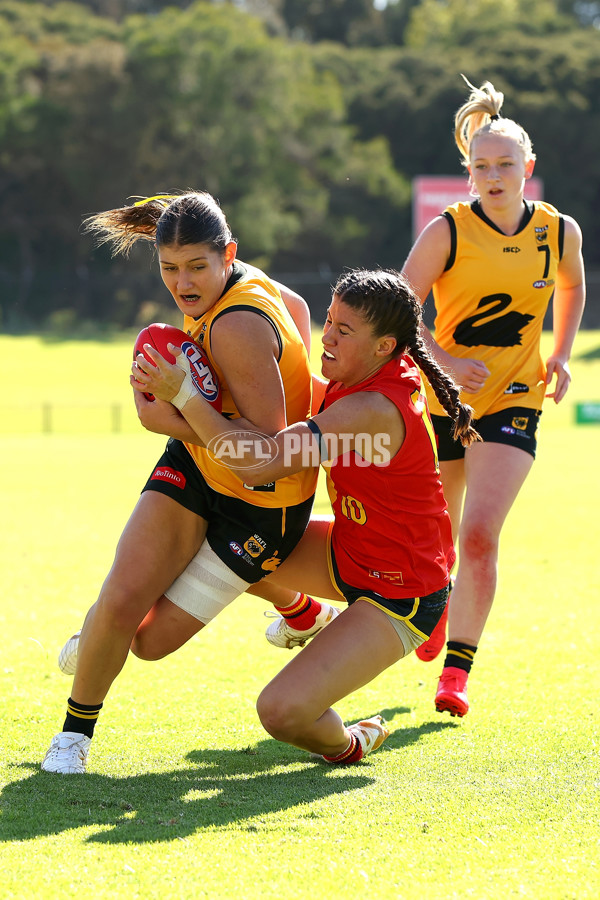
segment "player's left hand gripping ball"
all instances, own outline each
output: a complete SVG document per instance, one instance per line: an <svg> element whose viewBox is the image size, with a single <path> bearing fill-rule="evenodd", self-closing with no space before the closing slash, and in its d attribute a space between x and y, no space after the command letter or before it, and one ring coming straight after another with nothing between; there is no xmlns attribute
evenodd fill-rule
<svg viewBox="0 0 600 900"><path fill-rule="evenodd" d="M166 348L169 343L181 348L189 363L192 379L195 386L202 396L220 412L222 408L222 397L219 382L206 355L200 346L194 342L188 334L174 326L162 323L154 323L142 329L138 335L134 345L133 360L141 353L150 363L154 364L144 349L144 344L149 344L171 364L175 364L176 360L172 353ZM144 393L148 400L154 400L154 396L149 393Z"/></svg>

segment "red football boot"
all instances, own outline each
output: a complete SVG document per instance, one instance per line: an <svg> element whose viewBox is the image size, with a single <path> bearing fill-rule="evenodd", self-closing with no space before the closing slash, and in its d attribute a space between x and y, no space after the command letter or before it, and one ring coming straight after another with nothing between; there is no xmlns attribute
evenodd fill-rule
<svg viewBox="0 0 600 900"><path fill-rule="evenodd" d="M467 697L467 687L468 673L462 669L455 667L445 667L439 680L435 701L436 710L440 712L447 711L453 716L464 717L469 709L469 705Z"/></svg>
<svg viewBox="0 0 600 900"><path fill-rule="evenodd" d="M415 652L420 661L431 662L438 656L445 645L446 641L446 630L448 615L448 604L444 610L430 637L416 648Z"/></svg>
<svg viewBox="0 0 600 900"><path fill-rule="evenodd" d="M429 662L434 660L439 654L445 645L448 615L448 601L443 613L428 640L422 643L415 651L418 658L422 661ZM448 598L450 596L454 582L454 577L451 577L450 581Z"/></svg>

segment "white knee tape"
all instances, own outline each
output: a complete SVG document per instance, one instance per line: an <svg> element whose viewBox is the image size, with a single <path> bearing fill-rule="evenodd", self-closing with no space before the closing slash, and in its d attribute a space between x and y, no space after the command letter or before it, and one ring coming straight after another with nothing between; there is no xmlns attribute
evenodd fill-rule
<svg viewBox="0 0 600 900"><path fill-rule="evenodd" d="M250 583L237 576L214 552L205 539L201 548L182 573L165 593L168 599L176 605L205 624L207 624L230 603L246 590Z"/></svg>

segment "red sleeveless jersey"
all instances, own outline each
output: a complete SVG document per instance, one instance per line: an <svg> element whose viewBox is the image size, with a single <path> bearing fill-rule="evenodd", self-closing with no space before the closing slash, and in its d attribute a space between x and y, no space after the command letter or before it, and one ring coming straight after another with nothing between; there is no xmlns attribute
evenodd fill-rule
<svg viewBox="0 0 600 900"><path fill-rule="evenodd" d="M450 520L440 481L435 439L419 371L410 357L404 355L390 361L372 376L348 389L338 382L328 384L323 408L350 394L367 391L378 392L389 398L399 409L406 427L406 436L398 453L386 464L368 463L354 449L325 464L328 489L335 517L332 533L332 547L341 578L355 588L374 591L391 600L425 596L446 586L455 559Z"/></svg>

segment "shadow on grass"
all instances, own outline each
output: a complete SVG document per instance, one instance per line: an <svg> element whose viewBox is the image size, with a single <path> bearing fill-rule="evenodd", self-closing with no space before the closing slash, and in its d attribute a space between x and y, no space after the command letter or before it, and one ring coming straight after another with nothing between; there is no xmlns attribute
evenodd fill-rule
<svg viewBox="0 0 600 900"><path fill-rule="evenodd" d="M391 727L390 735L377 753L384 753L404 748L416 743L423 737L430 734L444 731L448 729L460 728L460 720L443 718L435 721L425 722L419 726L396 728ZM409 713L410 709L406 707L383 708L380 714L390 724L396 715Z"/></svg>
<svg viewBox="0 0 600 900"><path fill-rule="evenodd" d="M349 768L332 767L311 758L302 752L267 739L243 750L201 750L188 753L189 767L163 772L116 778L95 774L80 776L57 776L42 772L37 763L22 763L18 767L29 771L28 776L5 785L1 797L0 840L26 840L75 828L97 826L98 831L85 839L90 842L114 843L174 841L205 829L237 827L255 832L264 827L263 817L298 807L298 817L314 817L314 810L302 809L313 801L367 787L375 781L370 760ZM378 753L404 747L419 740L421 736L453 724L444 722L394 731ZM406 708L384 710L384 716L391 720L397 712L407 713Z"/></svg>
<svg viewBox="0 0 600 900"><path fill-rule="evenodd" d="M87 841L109 843L173 841L204 829L227 828L234 823L253 832L261 828L251 820L340 793L363 788L375 780L363 767L341 772L295 752L273 755L273 741L267 740L244 750L195 751L189 754L190 766L172 771L117 778L94 774L82 776L57 776L42 772L37 764L30 776L5 786L1 800L0 840L24 840L85 826L99 826L98 832L88 837ZM20 768L33 769L33 764L23 763ZM298 762L306 763L300 771L295 768ZM281 770L287 765L294 766L289 772Z"/></svg>

